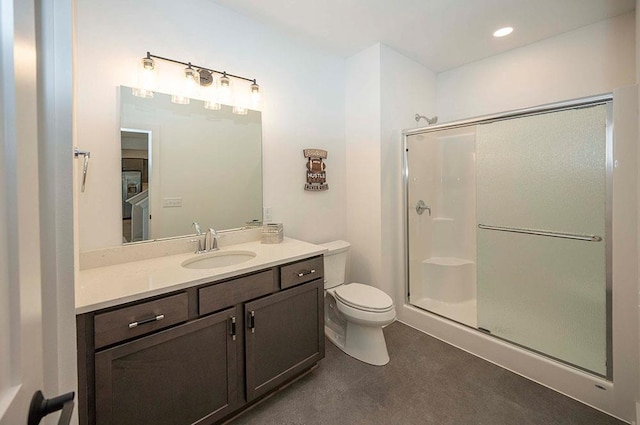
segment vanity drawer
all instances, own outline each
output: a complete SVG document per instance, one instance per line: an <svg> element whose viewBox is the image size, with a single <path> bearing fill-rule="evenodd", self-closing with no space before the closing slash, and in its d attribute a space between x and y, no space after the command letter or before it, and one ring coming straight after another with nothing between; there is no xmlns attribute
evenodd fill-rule
<svg viewBox="0 0 640 425"><path fill-rule="evenodd" d="M319 256L313 258L300 261L292 264L286 265L281 267L281 289L285 289L323 277L324 273L323 264L323 256Z"/></svg>
<svg viewBox="0 0 640 425"><path fill-rule="evenodd" d="M236 279L205 287L199 290L199 314L204 315L210 313L247 301L269 294L278 290L277 282L274 271L275 270L271 269L262 272Z"/></svg>
<svg viewBox="0 0 640 425"><path fill-rule="evenodd" d="M94 319L95 343L95 349L135 337L136 337L186 321L188 317L188 297L186 293L175 295L96 315Z"/></svg>

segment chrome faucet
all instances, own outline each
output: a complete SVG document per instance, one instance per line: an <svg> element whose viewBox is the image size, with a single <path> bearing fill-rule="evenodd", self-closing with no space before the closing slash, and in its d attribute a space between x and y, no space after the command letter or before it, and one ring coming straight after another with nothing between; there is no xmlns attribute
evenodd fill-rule
<svg viewBox="0 0 640 425"><path fill-rule="evenodd" d="M193 222L191 226L195 228L197 238L191 241L194 242L198 241L198 245L197 248L195 252L197 254L202 253L207 251L203 248L202 237L201 239L202 233L201 228L198 222ZM206 234L205 236L205 248L206 246Z"/></svg>
<svg viewBox="0 0 640 425"><path fill-rule="evenodd" d="M219 249L217 240L218 236L216 231L212 228L209 228L205 236L205 251L209 252L210 251L216 251Z"/></svg>
<svg viewBox="0 0 640 425"><path fill-rule="evenodd" d="M204 240L202 237L203 235L200 224L194 221L191 226L195 229L197 238L192 240L192 242L198 242L198 246L195 252L197 254L215 251L219 250L217 240L218 236L216 231L210 227L204 235Z"/></svg>

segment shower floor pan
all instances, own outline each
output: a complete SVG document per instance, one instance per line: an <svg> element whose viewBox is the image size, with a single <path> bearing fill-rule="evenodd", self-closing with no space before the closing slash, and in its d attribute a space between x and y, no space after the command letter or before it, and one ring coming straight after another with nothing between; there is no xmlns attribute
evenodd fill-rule
<svg viewBox="0 0 640 425"><path fill-rule="evenodd" d="M477 302L475 299L469 300L463 302L451 303L425 298L421 298L419 299L411 299L411 304L422 309L429 311L474 328L477 328Z"/></svg>

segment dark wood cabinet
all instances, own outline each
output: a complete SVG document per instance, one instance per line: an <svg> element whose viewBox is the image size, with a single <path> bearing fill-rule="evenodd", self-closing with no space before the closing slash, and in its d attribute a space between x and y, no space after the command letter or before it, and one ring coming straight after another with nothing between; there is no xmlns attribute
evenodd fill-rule
<svg viewBox="0 0 640 425"><path fill-rule="evenodd" d="M271 295L246 304L245 305L246 377L247 400L251 401L277 387L314 364L324 356L324 334L320 327L323 323L323 280L319 279L310 283Z"/></svg>
<svg viewBox="0 0 640 425"><path fill-rule="evenodd" d="M98 352L95 357L96 399L96 424L101 425L129 425L152 424L157 425L208 424L225 416L235 409L237 403L236 346L237 342L230 333L230 324L236 316L236 308L227 310L145 337Z"/></svg>
<svg viewBox="0 0 640 425"><path fill-rule="evenodd" d="M181 293L176 295L162 298L158 300L142 303L129 307L96 315L94 319L95 348L99 348L140 336L184 322L188 319L188 297L186 293Z"/></svg>
<svg viewBox="0 0 640 425"><path fill-rule="evenodd" d="M319 256L209 284L199 285L180 291L77 316L78 336L79 414L80 425L164 425L215 424L242 410L269 392L275 390L310 368L324 356L324 312L323 257Z"/></svg>

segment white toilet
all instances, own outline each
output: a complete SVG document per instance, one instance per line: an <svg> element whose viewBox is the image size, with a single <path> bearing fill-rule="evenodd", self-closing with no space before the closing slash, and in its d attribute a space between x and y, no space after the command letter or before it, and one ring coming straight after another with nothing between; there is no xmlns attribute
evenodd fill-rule
<svg viewBox="0 0 640 425"><path fill-rule="evenodd" d="M393 322L396 316L393 301L386 293L372 286L358 283L352 283L345 285L345 273L347 253L350 246L348 242L339 240L320 245L329 249L324 255L325 283L325 334L334 344L347 354L359 360L374 365L384 365L390 362L382 327Z"/></svg>

